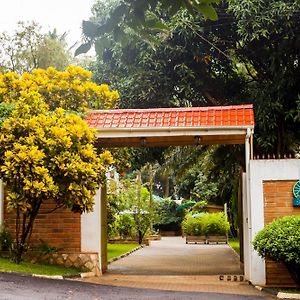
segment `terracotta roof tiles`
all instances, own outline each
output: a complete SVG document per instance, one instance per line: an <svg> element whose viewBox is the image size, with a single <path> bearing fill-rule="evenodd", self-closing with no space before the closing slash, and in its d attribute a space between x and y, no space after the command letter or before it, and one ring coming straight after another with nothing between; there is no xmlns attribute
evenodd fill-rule
<svg viewBox="0 0 300 300"><path fill-rule="evenodd" d="M106 110L90 111L87 116L86 119L90 127L97 128L142 128L165 127L218 127L222 126L226 127L235 126L254 126L254 120L253 105L246 105L220 106L211 107L171 108L141 109L124 109Z"/></svg>

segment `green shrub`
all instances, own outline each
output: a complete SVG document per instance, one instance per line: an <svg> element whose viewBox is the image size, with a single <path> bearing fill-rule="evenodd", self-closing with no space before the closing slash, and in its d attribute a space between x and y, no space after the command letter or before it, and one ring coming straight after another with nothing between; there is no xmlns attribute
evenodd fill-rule
<svg viewBox="0 0 300 300"><path fill-rule="evenodd" d="M207 235L212 235L216 234L221 235L226 235L230 229L230 225L226 218L224 213L223 212L220 212L216 213L212 213L206 214L202 216L203 228L204 233Z"/></svg>
<svg viewBox="0 0 300 300"><path fill-rule="evenodd" d="M202 229L202 221L200 217L195 217L189 216L182 222L182 226L183 232L187 235L203 235L204 233Z"/></svg>
<svg viewBox="0 0 300 300"><path fill-rule="evenodd" d="M115 224L116 224L116 230L118 234L121 238L130 238L134 236L134 230L135 222L133 216L129 214L121 214L117 216Z"/></svg>
<svg viewBox="0 0 300 300"><path fill-rule="evenodd" d="M8 229L4 226L1 226L0 229L0 250L3 251L10 251L12 248L13 243L13 239L11 234Z"/></svg>
<svg viewBox="0 0 300 300"><path fill-rule="evenodd" d="M214 234L225 235L229 230L230 226L228 222L225 217L224 213L220 212L221 213L203 213L195 215L189 214L187 215L185 220L182 223L182 228L184 233L188 235L210 235Z"/></svg>
<svg viewBox="0 0 300 300"><path fill-rule="evenodd" d="M289 216L281 218L275 220L270 224L269 224L257 234L253 242L254 248L262 258L268 258L275 261L279 262L283 262L288 268L298 284L300 284L300 215L296 216Z"/></svg>

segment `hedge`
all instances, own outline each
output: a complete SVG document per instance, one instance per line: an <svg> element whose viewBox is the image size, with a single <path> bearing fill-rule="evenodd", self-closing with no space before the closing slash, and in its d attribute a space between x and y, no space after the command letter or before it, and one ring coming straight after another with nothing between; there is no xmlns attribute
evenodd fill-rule
<svg viewBox="0 0 300 300"><path fill-rule="evenodd" d="M230 226L223 212L217 213L206 213L194 216L192 215L187 215L185 220L182 223L182 228L184 233L188 235L193 235L197 236L202 235L225 235L228 233Z"/></svg>
<svg viewBox="0 0 300 300"><path fill-rule="evenodd" d="M300 215L296 216L288 216L274 220L273 222L269 224L257 234L253 242L254 248L262 258L268 258L275 261L284 263L287 266L297 283L300 285Z"/></svg>

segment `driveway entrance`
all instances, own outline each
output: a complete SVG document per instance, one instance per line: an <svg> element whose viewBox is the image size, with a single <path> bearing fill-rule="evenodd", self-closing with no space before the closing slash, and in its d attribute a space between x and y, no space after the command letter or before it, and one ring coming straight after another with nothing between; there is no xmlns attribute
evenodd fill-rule
<svg viewBox="0 0 300 300"><path fill-rule="evenodd" d="M228 245L222 244L218 245L186 244L184 238L180 237L162 237L161 241L151 241L150 245L139 250L126 257L111 263L108 268L108 272L111 274L134 275L239 275L243 274L243 270L240 265L239 257Z"/></svg>

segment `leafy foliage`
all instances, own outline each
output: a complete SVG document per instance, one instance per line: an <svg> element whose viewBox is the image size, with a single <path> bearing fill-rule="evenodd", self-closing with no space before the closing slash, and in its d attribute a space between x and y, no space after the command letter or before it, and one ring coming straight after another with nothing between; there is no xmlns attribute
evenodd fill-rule
<svg viewBox="0 0 300 300"><path fill-rule="evenodd" d="M185 234L190 235L213 235L215 234L224 235L228 233L230 226L223 212L218 213L203 213L195 215L188 214L185 219L182 223L182 227Z"/></svg>
<svg viewBox="0 0 300 300"><path fill-rule="evenodd" d="M98 41L103 52L104 49L103 44L110 46L113 40L120 42L125 46L128 44L128 32L134 33L136 37L141 37L151 43L155 43L155 39L150 33L168 33L169 28L164 20L163 15L174 16L180 9L186 9L192 15L199 13L203 14L205 18L215 20L218 18L215 10L211 4L221 2L218 0L184 0L180 1L158 0L149 1L145 0L122 0L118 1L114 1L109 5L103 7L107 14L105 18L102 18L100 22L83 21L82 27L83 33L87 40L87 42L79 47L76 51L76 55L87 52L91 48L92 44L96 38L100 38ZM97 6L103 6L102 1L98 1ZM97 8L94 8L94 13L98 12ZM97 53L100 53L99 48Z"/></svg>
<svg viewBox="0 0 300 300"><path fill-rule="evenodd" d="M269 224L257 234L253 242L254 249L257 251L260 256L264 258L268 258L275 261L283 262L289 268L298 284L300 283L300 236L300 215L294 216L288 216L274 220L273 222Z"/></svg>
<svg viewBox="0 0 300 300"><path fill-rule="evenodd" d="M18 98L23 97L29 92L35 92L48 104L51 110L60 107L67 110L84 112L88 108L106 109L112 107L117 103L119 96L118 91L111 91L106 84L96 85L91 79L92 73L80 67L70 66L64 71L58 71L50 66L47 70L40 69L36 69L29 73L25 73L20 76L13 72L4 73L0 73L0 102L11 103L15 102Z"/></svg>
<svg viewBox="0 0 300 300"><path fill-rule="evenodd" d="M13 110L13 104L9 103L0 103L0 127L1 127L3 123L11 114Z"/></svg>
<svg viewBox="0 0 300 300"><path fill-rule="evenodd" d="M108 224L110 237L113 237L114 235L123 237L134 236L139 239L139 243L141 243L144 236L150 227L150 202L148 189L138 183L133 182L128 179L124 179L120 184L121 184L119 192L115 194L111 194L108 198Z"/></svg>
<svg viewBox="0 0 300 300"><path fill-rule="evenodd" d="M248 89L250 97L254 100L255 108L256 126L255 130L257 151L281 154L295 150L295 144L299 143L299 124L297 103L300 92L299 85L300 71L299 64L300 42L300 21L299 16L300 2L291 0L285 1L272 0L268 1L259 0L253 1L247 0L239 1L231 0L229 4L229 9L233 14L236 21L239 40L235 52L236 57L244 69L244 73L249 79Z"/></svg>
<svg viewBox="0 0 300 300"><path fill-rule="evenodd" d="M121 214L116 216L116 219L113 225L114 225L114 231L116 235L124 239L129 238L133 238L136 236L135 227L135 221L133 215L129 214Z"/></svg>
<svg viewBox="0 0 300 300"><path fill-rule="evenodd" d="M156 219L155 217L154 227L158 229L169 230L178 230L183 219L183 212L181 211L177 211L176 209L178 206L175 201L169 198L166 198L161 201L156 203L155 207L155 211Z"/></svg>
<svg viewBox="0 0 300 300"><path fill-rule="evenodd" d="M12 250L13 240L13 238L9 230L3 225L0 228L0 250L3 251L8 251Z"/></svg>

